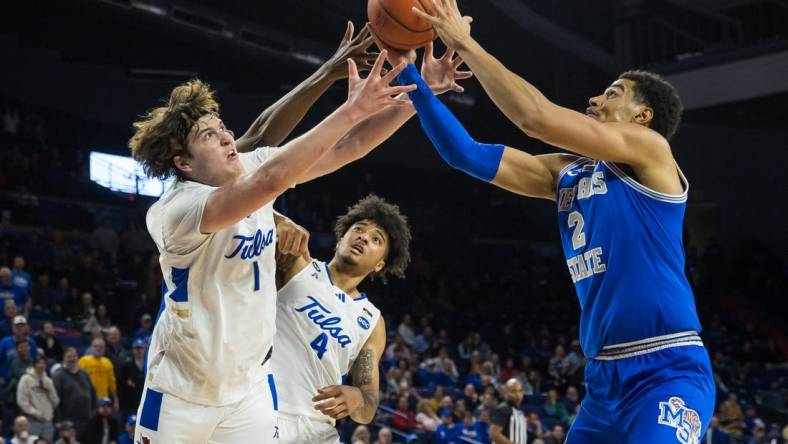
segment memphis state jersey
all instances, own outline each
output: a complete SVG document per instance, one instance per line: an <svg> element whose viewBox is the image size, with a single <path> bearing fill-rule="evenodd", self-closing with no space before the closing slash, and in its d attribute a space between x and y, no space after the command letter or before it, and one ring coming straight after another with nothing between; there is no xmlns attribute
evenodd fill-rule
<svg viewBox="0 0 788 444"><path fill-rule="evenodd" d="M277 329L272 364L279 394L279 412L333 423L332 419L316 410L311 399L325 386L342 384L359 352L378 322L381 313L363 294L355 299L334 285L326 263L313 260L279 290L277 306Z"/></svg>
<svg viewBox="0 0 788 444"><path fill-rule="evenodd" d="M563 168L558 179L557 198L560 235L567 263L581 305L580 340L586 356L595 357L603 346L625 343L668 334L693 330L700 332L693 294L684 273L685 257L682 241L683 220L686 204L688 184L683 174L679 171L684 191L680 196L659 193L642 185L613 163L581 158Z"/></svg>
<svg viewBox="0 0 788 444"><path fill-rule="evenodd" d="M159 260L164 282L161 310L154 328L148 356L146 386L202 405L226 405L240 401L254 385L261 385L265 376L261 364L271 346L275 332L276 298L274 249L276 240L272 201L236 223L212 234L201 234L199 227L208 196L217 188L192 181L176 181L148 211L146 220L148 229L159 250ZM240 160L246 174L263 164L274 152L276 148L260 148L253 152L241 154Z"/></svg>

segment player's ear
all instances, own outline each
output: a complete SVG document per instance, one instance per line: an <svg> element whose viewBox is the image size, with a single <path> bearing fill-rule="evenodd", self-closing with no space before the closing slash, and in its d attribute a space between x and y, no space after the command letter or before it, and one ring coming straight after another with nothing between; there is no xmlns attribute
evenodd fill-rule
<svg viewBox="0 0 788 444"><path fill-rule="evenodd" d="M380 260L375 266L374 271L376 273L380 272L385 266L385 262L384 260Z"/></svg>
<svg viewBox="0 0 788 444"><path fill-rule="evenodd" d="M640 110L639 109L633 118L633 122L643 125L648 126L652 120L654 115L653 109L644 105Z"/></svg>
<svg viewBox="0 0 788 444"><path fill-rule="evenodd" d="M189 157L185 156L178 155L173 158L173 163L175 167L179 170L183 172L192 172L192 167L189 162Z"/></svg>

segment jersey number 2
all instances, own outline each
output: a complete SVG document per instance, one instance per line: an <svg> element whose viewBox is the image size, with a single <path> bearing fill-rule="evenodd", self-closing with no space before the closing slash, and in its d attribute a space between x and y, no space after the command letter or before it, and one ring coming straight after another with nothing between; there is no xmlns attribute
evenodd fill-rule
<svg viewBox="0 0 788 444"><path fill-rule="evenodd" d="M318 358L322 360L322 358L326 350L327 346L328 338L325 333L322 333L316 337L309 345L316 351Z"/></svg>
<svg viewBox="0 0 788 444"><path fill-rule="evenodd" d="M582 214L576 211L574 211L568 215L568 227L575 227L572 236L572 241L573 249L577 249L581 248L586 245L586 239L584 231L583 233L584 224L584 220Z"/></svg>

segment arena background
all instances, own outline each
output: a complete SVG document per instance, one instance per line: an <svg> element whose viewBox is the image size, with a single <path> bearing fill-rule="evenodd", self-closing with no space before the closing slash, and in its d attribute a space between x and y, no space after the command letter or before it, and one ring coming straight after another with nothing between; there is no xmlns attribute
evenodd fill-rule
<svg viewBox="0 0 788 444"><path fill-rule="evenodd" d="M145 210L156 198L108 190L90 180L90 151L127 155L132 121L164 97L175 84L197 76L216 88L228 127L241 134L262 110L313 72L334 52L349 19L360 28L366 20L364 0L212 1L51 0L7 3L0 17L0 107L4 122L0 149L0 266L10 267L19 255L31 278L29 324L33 335L47 319L54 321L58 340L85 353L94 327L119 326L127 352L117 352L116 374L126 363L143 314L157 314L161 278L153 246L144 227ZM690 182L685 235L687 265L718 382L717 424L706 442L788 443L787 370L788 185L784 164L788 133L788 2L781 0L605 0L595 1L461 0L461 11L474 17L473 35L493 54L561 105L580 110L626 67L656 70L678 86L687 110L672 143L674 154ZM386 399L371 430L371 443L382 425L393 428L396 443L422 434L397 405L402 395L413 412L421 398L432 399L436 384L444 387L455 414L477 402L463 391L469 381L479 393L505 376L522 375L532 388L523 408L538 416L545 442L560 442L555 425L569 426L575 406L570 386L582 391L582 357L575 348L572 363L556 349L560 344L569 355L577 336L578 304L560 252L553 204L510 194L449 169L437 155L414 119L367 157L333 174L290 191L276 203L279 209L312 232L312 257L330 259L334 240L331 231L336 215L371 191L397 203L410 218L415 237L407 280L363 286L388 319L390 348L384 357L382 384ZM498 111L473 78L462 95L448 93L443 99L477 139L545 153L553 149L525 136ZM346 83L340 80L317 103L292 135L303 133L345 99ZM10 437L17 406L4 385L3 436ZM436 333L425 351L411 343L428 326ZM453 361L457 374L439 359L438 374L428 372L424 363L444 355ZM121 399L122 408L115 415L123 428L133 402ZM567 415L557 414L547 392L554 387ZM340 426L347 442L356 426L347 420ZM90 313L100 305L106 306L106 319ZM55 366L63 356L47 356Z"/></svg>

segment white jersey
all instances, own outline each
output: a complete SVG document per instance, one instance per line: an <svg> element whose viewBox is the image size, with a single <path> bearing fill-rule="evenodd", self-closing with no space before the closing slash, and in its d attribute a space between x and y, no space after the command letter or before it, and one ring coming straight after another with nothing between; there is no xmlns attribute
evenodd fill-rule
<svg viewBox="0 0 788 444"><path fill-rule="evenodd" d="M260 383L265 376L261 365L273 343L276 311L275 256L276 234L273 217L272 201L233 225L212 234L202 234L199 229L206 202L214 187L191 181L176 181L148 211L146 220L148 229L159 250L163 282L161 312L154 329L148 356L147 379L148 387L173 395L193 403L219 406L239 402L254 384ZM259 148L253 152L239 155L245 173L250 173L276 152L276 148Z"/></svg>
<svg viewBox="0 0 788 444"><path fill-rule="evenodd" d="M327 264L314 260L279 290L277 306L277 329L271 367L277 379L280 413L305 417L324 422L334 422L331 418L314 409L312 399L322 387L342 384L359 352L377 323L381 312L363 295L354 299L333 284Z"/></svg>

